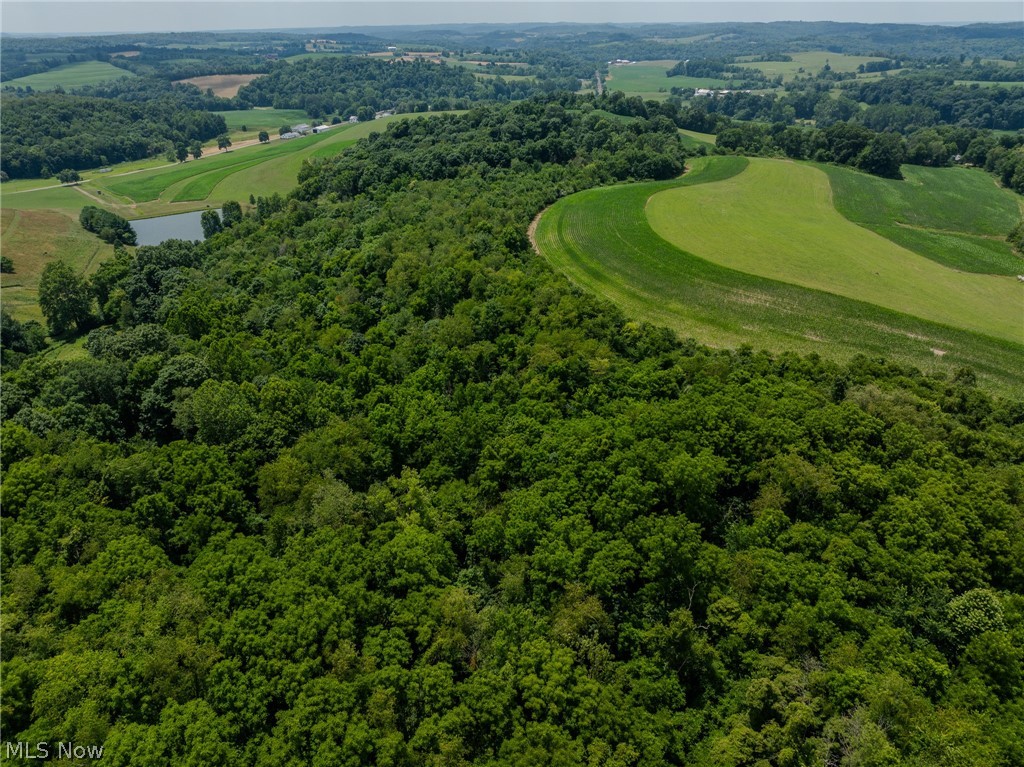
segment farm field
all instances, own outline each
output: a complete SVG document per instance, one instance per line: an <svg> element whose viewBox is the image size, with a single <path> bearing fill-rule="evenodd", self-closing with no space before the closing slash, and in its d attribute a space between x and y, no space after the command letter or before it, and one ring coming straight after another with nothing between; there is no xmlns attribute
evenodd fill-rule
<svg viewBox="0 0 1024 767"><path fill-rule="evenodd" d="M908 250L844 218L832 204L832 189L827 175L814 167L777 160L752 159L746 171L728 180L695 188L679 188L654 195L645 207L652 231L678 247L720 265L746 273L864 301L921 318L1017 342L1024 342L1020 309L1024 291L1013 278L958 272Z"/></svg>
<svg viewBox="0 0 1024 767"><path fill-rule="evenodd" d="M1010 192L997 186L989 175L978 169L903 166L904 181L884 179L837 166L821 165L821 169L828 175L834 194L834 206L844 217L944 266L963 271L987 274L1017 275L1024 270L1024 260L1014 254L1004 238L1021 217L1020 199Z"/></svg>
<svg viewBox="0 0 1024 767"><path fill-rule="evenodd" d="M856 72L859 65L872 61L882 61L882 58L867 56L854 56L826 51L806 51L808 52L789 53L793 60L789 62L738 62L739 66L761 70L766 76L771 77L781 74L785 82L793 80L797 75L805 73L817 73L828 63L832 70L838 72Z"/></svg>
<svg viewBox="0 0 1024 767"><path fill-rule="evenodd" d="M38 276L43 266L58 254L83 273L88 273L112 253L112 247L81 229L76 220L83 205L94 204L111 210L130 220L214 207L229 199L246 205L250 194L286 193L294 187L302 163L310 158L331 156L374 131L382 131L388 123L410 117L401 115L353 125L340 125L322 134L224 152L210 153L199 160L147 169L140 172L122 172L133 164L118 166L109 174L84 174L88 179L77 186L53 186L53 179L4 183L2 202L3 228L0 243L4 254L13 257L17 274L3 276L4 305L19 319L40 319L35 301ZM47 188L37 188L43 182Z"/></svg>
<svg viewBox="0 0 1024 767"><path fill-rule="evenodd" d="M228 110L214 112L224 118L228 129L232 133L232 137L241 140L256 139L260 130L266 130L272 137L276 138L280 127L286 124L291 125L302 123L311 124L311 120L304 110L296 109L278 109L261 107L245 110ZM245 131L241 130L244 125Z"/></svg>
<svg viewBox="0 0 1024 767"><path fill-rule="evenodd" d="M123 173L119 167L109 174L89 174L86 181L76 187L62 187L28 190L9 189L16 181L5 185L3 207L15 209L36 209L59 208L77 211L85 204L100 204L129 219L141 218L195 210L231 199L245 202L254 191L262 195L286 192L293 188L302 162L311 156L326 156L337 152L373 131L382 131L387 123L405 116L397 116L355 125L340 125L325 133L288 141L275 140L270 145L255 145L226 152L208 151L201 160L178 164L164 164L143 171Z"/></svg>
<svg viewBox="0 0 1024 767"><path fill-rule="evenodd" d="M686 176L673 181L615 186L574 194L553 204L538 220L534 239L541 254L575 283L618 304L629 316L668 326L681 334L718 347L751 344L780 351L813 352L843 360L857 353L888 356L925 370L952 372L965 365L973 367L991 388L1019 393L1023 388L1019 373L1024 357L1019 318L1020 286L1010 278L952 274L998 284L989 300L960 288L960 300L981 302L983 319L956 317L957 326L919 317L900 309L879 305L874 292L856 298L821 289L753 273L697 255L688 231L682 233L687 250L669 242L652 228L647 215L648 201L657 206L659 196L694 194L709 202L715 186L727 185L742 195L743 176L761 164L785 166L820 173L814 167L738 157L697 158ZM878 253L896 250L930 274L942 268L844 220L833 208L832 224L857 229L856 238L869 237ZM744 209L743 215L760 225L759 236L777 240L783 222ZM829 198L827 178L822 174L807 205L820 198L822 209ZM780 269L763 259L740 253L748 268ZM934 316L942 309L917 298ZM964 324L985 326L987 333L964 328ZM719 239L731 238L733 232L719 228ZM1002 301L1003 306L989 311L989 304ZM711 217L718 213L708 205L703 208ZM757 180L758 171L747 178Z"/></svg>
<svg viewBox="0 0 1024 767"><path fill-rule="evenodd" d="M105 259L113 255L113 247L80 228L77 219L78 210L13 210L5 207L0 213L4 255L10 257L14 263L16 273L0 275L0 287L3 293L3 306L16 320L43 320L37 303L39 279L44 265L54 258L62 258L80 274L89 274Z"/></svg>
<svg viewBox="0 0 1024 767"><path fill-rule="evenodd" d="M726 81L709 78L666 77L666 72L676 64L677 60L654 60L610 67L605 83L606 89L622 91L631 96L639 96L645 99L663 100L668 97L671 87L702 87L711 88L726 87Z"/></svg>
<svg viewBox="0 0 1024 767"><path fill-rule="evenodd" d="M134 73L119 68L105 62L89 61L63 65L47 71L4 82L3 87L31 87L37 91L52 90L59 86L66 89L96 84L123 77L137 77Z"/></svg>
<svg viewBox="0 0 1024 767"><path fill-rule="evenodd" d="M260 76L259 74L235 74L233 75L213 75L186 79L177 82L194 84L202 90L212 89L215 96L230 98L237 95L239 88Z"/></svg>

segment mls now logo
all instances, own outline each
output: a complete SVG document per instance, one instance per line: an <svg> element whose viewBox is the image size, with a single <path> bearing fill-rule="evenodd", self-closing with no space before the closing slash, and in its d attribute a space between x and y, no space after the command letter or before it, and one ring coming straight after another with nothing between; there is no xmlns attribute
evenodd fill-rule
<svg viewBox="0 0 1024 767"><path fill-rule="evenodd" d="M61 742L54 744L47 742L32 743L23 741L5 743L4 756L8 759L15 758L48 760L51 756L54 760L89 759L101 759L104 746L89 745L89 746L78 745L71 742Z"/></svg>

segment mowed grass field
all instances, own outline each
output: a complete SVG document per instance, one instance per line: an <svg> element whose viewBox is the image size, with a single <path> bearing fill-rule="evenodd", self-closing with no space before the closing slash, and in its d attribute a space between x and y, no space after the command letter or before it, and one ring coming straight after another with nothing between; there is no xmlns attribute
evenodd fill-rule
<svg viewBox="0 0 1024 767"><path fill-rule="evenodd" d="M410 117L400 115L364 123L337 126L326 132L288 141L276 140L266 145L255 145L225 152L210 150L200 160L126 173L89 174L88 179L76 187L7 189L13 182L5 185L2 208L25 210L54 208L79 211L83 205L96 204L109 209L128 219L142 218L197 210L233 199L246 204L250 194L267 196L276 192L283 194L295 187L298 172L306 159L333 155L374 131L383 131L388 123Z"/></svg>
<svg viewBox="0 0 1024 767"><path fill-rule="evenodd" d="M711 78L694 78L681 76L669 78L665 73L679 62L675 60L655 60L638 62L626 65L616 65L610 66L605 82L606 89L622 91L631 96L639 96L645 99L663 100L668 97L671 87L684 87L723 88L728 86L727 81Z"/></svg>
<svg viewBox="0 0 1024 767"><path fill-rule="evenodd" d="M884 179L837 166L821 165L821 169L828 174L834 194L833 204L844 217L883 236L904 247L952 269L983 274L1016 275L1024 272L1024 260L1015 254L1004 238L1022 217L1022 199L1011 192L998 186L992 176L979 169L903 166L904 181Z"/></svg>
<svg viewBox="0 0 1024 767"><path fill-rule="evenodd" d="M17 210L5 208L0 212L0 234L3 244L2 252L14 262L15 273L0 275L3 308L19 320L43 320L38 304L38 284L44 265L56 258L64 259L77 272L84 275L90 274L105 259L113 255L113 247L80 228L77 219L78 210Z"/></svg>
<svg viewBox="0 0 1024 767"><path fill-rule="evenodd" d="M762 277L845 296L932 321L991 335L1005 340L1024 342L1024 288L1014 278L955 271L905 248L843 217L832 204L832 189L827 174L812 166L758 157L742 174L718 183L665 191L652 197L645 208L652 231L678 247L720 265Z"/></svg>
<svg viewBox="0 0 1024 767"><path fill-rule="evenodd" d="M748 344L777 351L812 352L843 361L858 353L892 358L930 372L952 373L962 366L971 366L990 388L1019 395L1024 391L1024 348L1020 309L1024 295L1013 278L989 278L1001 286L995 290L1001 296L1007 287L1017 288L985 323L998 334L967 329L959 317L953 326L875 303L873 293L860 299L821 289L751 273L695 255L695 250L680 248L655 232L648 220L648 205L667 193L684 195L707 192L719 185L735 185L759 163L740 157L712 157L693 160L691 172L674 181L614 186L582 192L556 202L539 218L534 239L541 254L576 284L616 303L631 317L670 327L681 335L715 346L732 347ZM753 224L772 239L783 223L771 215ZM730 240L732 221L717 230L720 240ZM790 236L781 258L800 243ZM778 162L782 165L821 173L812 167ZM1017 310L1017 334L1014 338L1012 329L1014 306ZM875 235L861 228L856 237ZM745 217L764 216L744 210ZM853 225L840 217L836 224ZM886 242L884 250L898 246ZM705 205L708 215L717 213Z"/></svg>
<svg viewBox="0 0 1024 767"><path fill-rule="evenodd" d="M883 61L882 57L856 56L826 51L809 51L789 53L793 60L789 62L738 62L738 65L762 71L766 76L771 77L782 74L784 82L789 82L799 75L806 74L816 74L822 70L826 63L836 72L856 72L859 65L872 61Z"/></svg>
<svg viewBox="0 0 1024 767"><path fill-rule="evenodd" d="M306 159L334 154L374 131L383 131L389 122L407 117L396 116L354 125L339 125L323 133L285 141L278 140L266 145L256 145L233 151L218 152L198 161L117 177L96 178L91 184L117 199L123 205L134 209L135 217L158 215L162 212L183 212L186 208L177 204L191 204L191 209L228 200L246 201L251 193L267 196L276 192L284 194L295 186L299 170Z"/></svg>
<svg viewBox="0 0 1024 767"><path fill-rule="evenodd" d="M106 62L90 61L64 65L50 70L5 82L3 87L31 87L35 90L52 90L58 86L66 89L96 84L123 77L136 77L134 73L114 66Z"/></svg>
<svg viewBox="0 0 1024 767"><path fill-rule="evenodd" d="M291 125L303 123L312 124L306 113L302 110L288 109L254 108L246 110L218 111L214 113L223 116L229 130L240 130L243 125L250 132L261 130L267 130L275 135L280 127L286 124Z"/></svg>

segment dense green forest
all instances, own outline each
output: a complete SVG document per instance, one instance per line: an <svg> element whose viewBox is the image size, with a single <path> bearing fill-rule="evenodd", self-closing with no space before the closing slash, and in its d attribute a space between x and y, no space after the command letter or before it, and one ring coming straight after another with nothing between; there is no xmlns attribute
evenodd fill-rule
<svg viewBox="0 0 1024 767"><path fill-rule="evenodd" d="M715 351L628 319L555 275L531 250L526 227L544 206L583 187L677 174L686 153L669 118L613 119L584 99L566 95L395 124L335 158L308 165L290 198L261 198L241 220L205 242L122 249L89 280L94 324L83 359L60 361L39 353L39 325L3 320L3 715L7 740L101 743L109 765L779 765L1020 765L1024 748L1024 404L979 391L969 369L948 380L861 356L843 364L744 349Z"/></svg>
<svg viewBox="0 0 1024 767"><path fill-rule="evenodd" d="M336 113L345 116L356 113L362 106L372 110L391 109L408 112L467 107L470 101L521 99L538 91L538 84L528 81L493 80L482 82L466 69L421 60L411 61L346 57L329 57L322 59L308 59L276 65L271 72L240 89L236 100L240 108L264 106L286 109L304 109L313 119ZM551 83L546 90L554 90L556 85Z"/></svg>
<svg viewBox="0 0 1024 767"><path fill-rule="evenodd" d="M39 94L21 98L4 96L0 123L4 144L0 167L10 178L47 177L63 169L88 169L119 162L140 159L162 153L171 145L212 139L227 129L223 117L207 112L184 108L175 100L151 100L141 104L119 100L61 94Z"/></svg>

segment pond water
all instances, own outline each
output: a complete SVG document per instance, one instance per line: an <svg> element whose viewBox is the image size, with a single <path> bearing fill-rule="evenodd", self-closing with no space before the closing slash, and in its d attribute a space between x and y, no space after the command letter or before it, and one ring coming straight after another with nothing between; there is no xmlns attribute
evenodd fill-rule
<svg viewBox="0 0 1024 767"><path fill-rule="evenodd" d="M130 221L132 227L137 235L138 245L156 245L167 239L198 240L204 239L201 223L202 211L191 212Z"/></svg>

